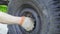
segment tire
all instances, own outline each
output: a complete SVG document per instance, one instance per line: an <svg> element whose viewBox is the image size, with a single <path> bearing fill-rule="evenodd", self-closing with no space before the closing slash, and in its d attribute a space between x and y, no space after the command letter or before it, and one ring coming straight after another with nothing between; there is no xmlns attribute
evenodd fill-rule
<svg viewBox="0 0 60 34"><path fill-rule="evenodd" d="M9 30L8 34L60 34L60 11L59 13L60 9L60 0L12 0L9 2L8 9L9 9L8 13L15 16L25 16L30 17L35 20L34 24L35 23L34 27L35 26L33 30L28 32L23 28L21 26L17 25L8 25ZM32 18L31 16L32 14ZM29 15L28 16L28 14L29 14Z"/></svg>

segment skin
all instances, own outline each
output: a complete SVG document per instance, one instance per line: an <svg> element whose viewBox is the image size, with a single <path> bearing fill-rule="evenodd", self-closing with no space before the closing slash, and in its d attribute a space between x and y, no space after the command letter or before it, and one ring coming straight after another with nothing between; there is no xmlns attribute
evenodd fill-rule
<svg viewBox="0 0 60 34"><path fill-rule="evenodd" d="M6 24L19 24L19 21L21 17L14 16L1 12L0 13L0 22Z"/></svg>

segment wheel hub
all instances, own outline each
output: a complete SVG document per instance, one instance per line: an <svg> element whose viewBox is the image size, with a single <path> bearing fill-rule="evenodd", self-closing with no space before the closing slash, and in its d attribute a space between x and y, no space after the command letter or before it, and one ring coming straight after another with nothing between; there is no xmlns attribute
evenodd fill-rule
<svg viewBox="0 0 60 34"><path fill-rule="evenodd" d="M19 11L20 15L19 13L20 16L24 16L32 18L32 19L34 22L34 26L33 30L27 32L32 32L37 30L37 28L39 28L38 24L40 21L39 22L40 17L37 16L39 16L37 12L33 9L29 8L24 8L26 9L22 9L20 13ZM25 32L27 30L24 31L22 27L21 30Z"/></svg>
<svg viewBox="0 0 60 34"><path fill-rule="evenodd" d="M35 29L36 25L36 20L32 13L28 12L25 12L21 15L23 16L32 18L32 19L34 22L34 26L33 31Z"/></svg>

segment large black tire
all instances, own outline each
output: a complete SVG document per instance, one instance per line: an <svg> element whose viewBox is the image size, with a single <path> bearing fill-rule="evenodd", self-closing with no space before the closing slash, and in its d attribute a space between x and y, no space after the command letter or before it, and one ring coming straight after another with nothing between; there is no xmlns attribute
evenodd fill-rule
<svg viewBox="0 0 60 34"><path fill-rule="evenodd" d="M9 30L8 34L60 34L60 11L59 13L60 9L60 0L11 0L9 3L8 7L9 11L8 13L15 16L23 16L21 15L27 16L25 15L29 14L29 12L33 15L33 19L34 18L36 22L35 23L35 27L32 31L26 32L28 31L24 30L25 29L20 26L16 25L10 25L8 26Z"/></svg>

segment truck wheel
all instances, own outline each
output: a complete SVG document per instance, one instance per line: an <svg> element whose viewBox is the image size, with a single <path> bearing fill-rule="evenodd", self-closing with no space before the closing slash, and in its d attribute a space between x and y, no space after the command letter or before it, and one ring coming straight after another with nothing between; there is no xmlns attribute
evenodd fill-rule
<svg viewBox="0 0 60 34"><path fill-rule="evenodd" d="M60 34L60 11L59 13L60 9L60 0L12 0L9 2L8 9L9 9L8 13L15 16L22 16L31 17L34 21L35 25L34 23L34 29L30 31L26 31L25 29L18 25L8 25L9 30L8 34Z"/></svg>

